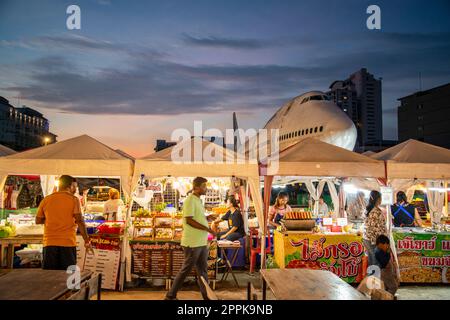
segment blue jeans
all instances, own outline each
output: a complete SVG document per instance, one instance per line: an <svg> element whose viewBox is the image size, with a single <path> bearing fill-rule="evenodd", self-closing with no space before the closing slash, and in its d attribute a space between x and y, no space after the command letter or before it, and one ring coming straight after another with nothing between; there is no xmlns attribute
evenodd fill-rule
<svg viewBox="0 0 450 320"><path fill-rule="evenodd" d="M363 239L364 246L365 246L368 257L368 266L375 265L377 265L377 261L375 257L375 253L376 245L372 245L370 241L366 239Z"/></svg>

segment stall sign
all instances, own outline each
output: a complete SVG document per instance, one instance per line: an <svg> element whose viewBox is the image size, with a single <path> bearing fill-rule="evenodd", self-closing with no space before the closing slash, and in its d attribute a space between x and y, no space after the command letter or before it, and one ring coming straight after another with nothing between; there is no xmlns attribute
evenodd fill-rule
<svg viewBox="0 0 450 320"><path fill-rule="evenodd" d="M337 221L337 225L343 227L347 225L348 223L347 218L338 218Z"/></svg>
<svg viewBox="0 0 450 320"><path fill-rule="evenodd" d="M410 232L394 231L393 235L395 240L400 272L401 282L418 283L450 283L450 233L414 233Z"/></svg>
<svg viewBox="0 0 450 320"><path fill-rule="evenodd" d="M163 191L163 187L162 183L151 183L151 185L150 183L146 189L149 190L153 191L153 193L162 193Z"/></svg>
<svg viewBox="0 0 450 320"><path fill-rule="evenodd" d="M323 225L325 226L329 226L333 225L333 221L332 218L323 218Z"/></svg>
<svg viewBox="0 0 450 320"><path fill-rule="evenodd" d="M120 250L120 238L115 238L100 236L91 236L90 239L92 246L97 249L106 250Z"/></svg>
<svg viewBox="0 0 450 320"><path fill-rule="evenodd" d="M337 235L329 236L321 234L307 236L299 234L292 234L285 238L284 248L285 260L285 268L304 268L322 270L327 270L332 272L348 283L360 282L363 277L363 263L364 249L361 237L356 235Z"/></svg>
<svg viewBox="0 0 450 320"><path fill-rule="evenodd" d="M380 187L381 194L382 196L382 200L381 205L393 205L394 203L394 197L393 188L389 187Z"/></svg>

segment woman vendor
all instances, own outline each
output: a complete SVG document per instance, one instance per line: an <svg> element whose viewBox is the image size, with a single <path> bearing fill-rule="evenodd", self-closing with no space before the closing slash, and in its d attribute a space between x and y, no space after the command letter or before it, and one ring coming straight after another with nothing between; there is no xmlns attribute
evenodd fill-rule
<svg viewBox="0 0 450 320"><path fill-rule="evenodd" d="M281 226L280 222L283 218L286 213L291 212L292 212L292 208L288 205L289 198L287 193L285 192L279 192L274 205L270 207L269 212L268 219L269 227L276 228L279 226Z"/></svg>
<svg viewBox="0 0 450 320"><path fill-rule="evenodd" d="M393 216L394 222L394 227L413 227L415 226L422 227L422 220L415 206L407 202L407 196L403 191L399 191L396 196L396 202L391 208L391 212Z"/></svg>
<svg viewBox="0 0 450 320"><path fill-rule="evenodd" d="M118 190L113 188L112 187L109 191L109 200L105 202L104 207L104 216L106 220L111 221L115 221L119 220L118 214L119 208L120 206L124 206L124 202L120 199L120 194Z"/></svg>
<svg viewBox="0 0 450 320"><path fill-rule="evenodd" d="M234 196L228 196L226 204L228 210L226 214L221 217L217 218L213 223L211 227L213 231L217 232L219 223L223 221L228 221L228 231L218 232L217 235L217 240L223 240L236 241L245 236L244 224L242 215L239 209L238 203Z"/></svg>

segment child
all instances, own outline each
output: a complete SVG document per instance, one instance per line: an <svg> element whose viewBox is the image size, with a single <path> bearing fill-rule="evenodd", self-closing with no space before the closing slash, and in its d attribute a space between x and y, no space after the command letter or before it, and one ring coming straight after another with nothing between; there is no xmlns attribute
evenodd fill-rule
<svg viewBox="0 0 450 320"><path fill-rule="evenodd" d="M390 245L389 238L384 235L379 235L376 240L375 257L377 264L381 270L381 279L384 283L386 291L387 291L393 295L395 295L399 285L399 282L397 278L397 274L395 268L394 262L391 256Z"/></svg>

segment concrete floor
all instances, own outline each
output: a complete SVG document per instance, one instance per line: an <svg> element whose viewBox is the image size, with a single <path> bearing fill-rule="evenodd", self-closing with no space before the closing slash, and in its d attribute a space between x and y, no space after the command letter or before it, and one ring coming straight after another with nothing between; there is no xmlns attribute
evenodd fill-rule
<svg viewBox="0 0 450 320"><path fill-rule="evenodd" d="M237 288L235 283L231 276L224 282L217 282L215 293L220 300L247 300L247 283L251 282L257 290L258 298L261 299L261 286L259 273L251 275L247 272L241 272L237 271L236 274L240 287L241 288ZM400 287L397 293L398 300L450 300L450 285L416 286L409 285ZM165 287L156 287L144 284L143 286L132 288L128 288L125 292L105 291L102 294L102 299L107 300L163 300L166 293ZM202 298L198 288L194 280L189 280L178 294L178 300L201 300ZM269 289L267 292L267 300L273 300L274 298ZM221 275L219 274L219 280Z"/></svg>

